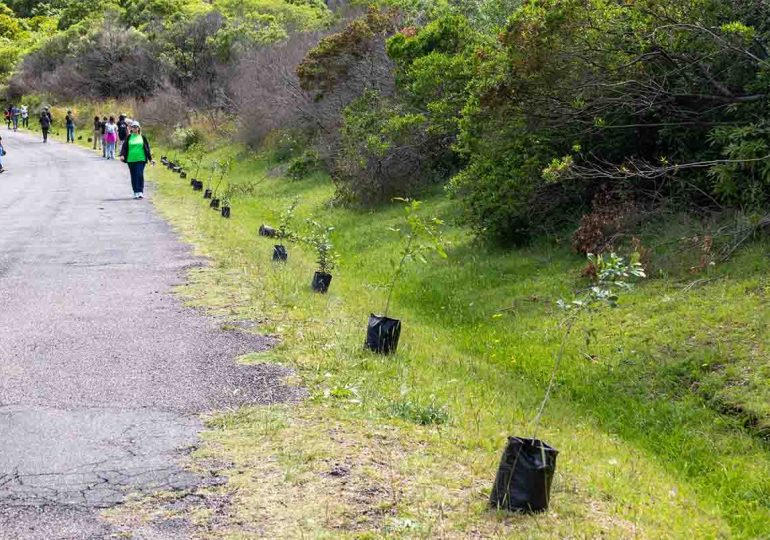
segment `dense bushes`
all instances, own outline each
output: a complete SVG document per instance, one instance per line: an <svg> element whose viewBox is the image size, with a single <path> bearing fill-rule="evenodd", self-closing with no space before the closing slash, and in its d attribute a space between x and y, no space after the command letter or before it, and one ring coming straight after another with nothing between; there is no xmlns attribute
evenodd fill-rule
<svg viewBox="0 0 770 540"><path fill-rule="evenodd" d="M60 97L139 97L147 115L170 130L185 121L188 109L212 111L237 125L240 138L255 148L279 132L314 148L302 158L304 148L291 148L292 175L300 178L319 165L328 167L341 199L353 204L373 204L414 193L432 183L444 183L465 211L466 220L480 233L507 243L523 243L534 234L576 226L585 213L584 226L604 210L590 211L600 192L627 198L644 207L664 199L687 209L726 206L760 210L770 202L770 148L767 123L770 76L770 15L754 0L689 0L622 2L611 0L486 0L475 2L381 0L376 8L356 11L355 2L336 2L338 20L321 0L80 0L70 3L9 1L14 13L0 9L0 52L12 35L22 48L3 56L0 73L13 69L14 55L29 51L12 82L13 93L42 90ZM583 227L577 243L584 246L597 235Z"/></svg>
<svg viewBox="0 0 770 540"><path fill-rule="evenodd" d="M765 38L732 18L741 15L730 3L706 0L698 2L670 2L665 8L652 4L643 9L635 5L604 1L591 2L589 10L581 1L544 0L528 2L510 18L498 45L483 48L482 73L492 75L475 79L473 94L463 114L462 150L471 164L453 183L462 189L471 218L478 226L504 236L519 234L519 223L538 224L540 208L526 208L530 195L554 182L594 189L598 183L609 183L641 194L683 196L688 204L707 202L703 198L744 206L766 203L770 194L761 157L767 156L758 127L764 122L766 62L754 53L763 50ZM730 158L730 163L719 163L721 157ZM495 167L504 160L510 167ZM515 225L508 232L507 218ZM516 124L525 128L515 133Z"/></svg>

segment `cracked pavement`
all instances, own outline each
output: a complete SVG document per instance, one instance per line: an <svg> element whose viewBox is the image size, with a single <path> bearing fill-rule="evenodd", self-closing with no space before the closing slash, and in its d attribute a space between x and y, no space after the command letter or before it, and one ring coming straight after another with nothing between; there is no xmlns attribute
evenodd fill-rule
<svg viewBox="0 0 770 540"><path fill-rule="evenodd" d="M147 200L132 201L127 169L118 162L108 162L83 149L54 142L43 145L35 135L4 133L6 173L0 174L0 539L131 538L187 538L183 523L147 524L130 531L117 530L99 517L99 510L121 503L131 494L192 488L225 480L193 474L182 467L185 455L196 445L202 425L199 414L242 404L266 404L301 399L302 390L281 384L289 370L274 365L240 366L233 361L237 356L269 347L268 339L244 332L222 330L222 322L184 306L172 293L173 286L183 282L185 270L199 263Z"/></svg>

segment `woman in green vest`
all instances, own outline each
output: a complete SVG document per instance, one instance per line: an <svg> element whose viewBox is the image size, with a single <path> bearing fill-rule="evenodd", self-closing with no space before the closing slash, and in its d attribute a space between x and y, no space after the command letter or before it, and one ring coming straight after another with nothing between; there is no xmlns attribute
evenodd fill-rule
<svg viewBox="0 0 770 540"><path fill-rule="evenodd" d="M155 164L152 158L149 144L147 138L141 134L141 127L138 121L134 121L131 125L130 133L120 149L120 159L128 165L130 173L134 199L142 199L144 186L144 170L147 163Z"/></svg>

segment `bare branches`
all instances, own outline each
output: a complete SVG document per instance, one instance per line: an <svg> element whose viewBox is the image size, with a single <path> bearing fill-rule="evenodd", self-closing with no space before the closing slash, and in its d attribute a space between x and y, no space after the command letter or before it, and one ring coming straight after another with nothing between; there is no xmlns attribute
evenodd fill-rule
<svg viewBox="0 0 770 540"><path fill-rule="evenodd" d="M770 155L751 159L722 159L676 164L660 163L656 164L642 159L628 159L619 165L593 155L590 159L581 164L572 164L559 173L559 180L589 180L594 179L609 180L643 179L648 180L672 176L682 171L694 169L708 169L716 165L733 164L745 164L766 161L770 160Z"/></svg>

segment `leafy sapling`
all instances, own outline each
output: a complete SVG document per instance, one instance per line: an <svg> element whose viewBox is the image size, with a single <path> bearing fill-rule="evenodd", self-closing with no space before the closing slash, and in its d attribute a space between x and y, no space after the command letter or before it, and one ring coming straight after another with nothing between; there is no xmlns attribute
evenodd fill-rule
<svg viewBox="0 0 770 540"><path fill-rule="evenodd" d="M205 186L207 190L211 189L212 185L218 166L217 162L215 161L210 164L209 169L209 175L207 181L205 182Z"/></svg>
<svg viewBox="0 0 770 540"><path fill-rule="evenodd" d="M310 232L302 239L305 243L314 249L317 257L318 272L325 274L330 274L337 264L338 260L338 256L331 240L331 235L335 228L330 226L325 226L311 219L307 219L306 221L310 228Z"/></svg>
<svg viewBox="0 0 770 540"><path fill-rule="evenodd" d="M281 213L279 224L276 234L277 238L291 242L295 241L298 237L297 234L290 229L294 216L295 211L299 203L299 198L297 197L292 200L290 205Z"/></svg>
<svg viewBox="0 0 770 540"><path fill-rule="evenodd" d="M222 207L230 207L234 193L232 188L228 185L223 191L221 197L221 203Z"/></svg>
<svg viewBox="0 0 770 540"><path fill-rule="evenodd" d="M436 253L443 258L447 258L446 244L442 235L441 228L443 221L435 217L423 218L418 214L422 206L421 201L410 199L397 198L393 200L404 202L405 220L401 225L389 228L401 236L402 242L400 257L392 262L393 270L393 275L389 284L383 316L387 318L393 292L404 271L407 262L417 261L427 263L426 255L430 253Z"/></svg>
<svg viewBox="0 0 770 540"><path fill-rule="evenodd" d="M638 253L633 253L628 260L614 253L608 255L596 254L588 254L587 258L594 271L593 283L587 288L578 292L575 297L569 301L562 299L558 300L557 304L566 314L563 324L564 331L548 386L533 423L533 439L536 438L539 423L546 405L550 397L564 355L565 347L570 337L575 324L580 315L586 313L592 316L605 306L617 308L620 294L632 290L635 281L646 277L645 272Z"/></svg>
<svg viewBox="0 0 770 540"><path fill-rule="evenodd" d="M191 164L195 171L193 178L197 179L199 174L203 158L206 152L204 147L199 143L195 143L191 145L188 151L190 158Z"/></svg>
<svg viewBox="0 0 770 540"><path fill-rule="evenodd" d="M227 175L229 174L232 168L233 164L232 158L228 158L220 160L215 164L219 173L218 180L213 190L213 196L216 197L218 192L219 188ZM230 197L232 197L232 190L230 193ZM224 199L224 194L222 198Z"/></svg>
<svg viewBox="0 0 770 540"><path fill-rule="evenodd" d="M503 453L490 497L490 505L494 508L516 511L536 512L548 509L551 486L555 471L557 450L546 443L537 439L537 432L542 415L552 393L568 341L576 320L582 313L598 311L604 306L617 307L620 293L632 288L632 280L646 276L636 253L628 261L613 253L608 256L588 254L588 258L594 273L593 281L589 287L577 293L571 301L559 300L558 305L566 314L562 339L545 393L532 424L533 433L532 438L510 437Z"/></svg>

